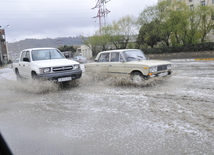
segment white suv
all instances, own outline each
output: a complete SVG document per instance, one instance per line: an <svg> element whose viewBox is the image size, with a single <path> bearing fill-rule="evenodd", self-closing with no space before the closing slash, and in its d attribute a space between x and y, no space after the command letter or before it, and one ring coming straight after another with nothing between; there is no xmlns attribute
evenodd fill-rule
<svg viewBox="0 0 214 155"><path fill-rule="evenodd" d="M71 60L65 58L65 57L58 49L54 48L33 48L31 49L26 49L22 51L21 51L19 60L18 62L13 64L13 68L17 76L17 79L22 78L36 78L34 79L40 78L45 79L52 80L56 82L60 82L69 81L73 80L78 79L82 76L82 70L80 69L80 65L78 62Z"/></svg>

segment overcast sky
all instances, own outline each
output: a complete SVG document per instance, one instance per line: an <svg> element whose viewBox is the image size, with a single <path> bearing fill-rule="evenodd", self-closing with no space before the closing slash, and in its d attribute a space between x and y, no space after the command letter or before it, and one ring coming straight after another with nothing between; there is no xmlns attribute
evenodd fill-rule
<svg viewBox="0 0 214 155"><path fill-rule="evenodd" d="M99 19L94 19L93 17L97 16L98 9L91 9L96 6L97 0L0 0L0 24L1 28L5 28L6 34L6 38L8 42L13 42L26 39L27 38L35 38L40 39L44 38L71 37L82 35L85 36L89 36L93 34L99 27ZM153 5L157 3L157 0L111 0L106 4L106 8L111 12L108 14L107 21L109 25L114 20L118 20L122 17L128 15L132 15L138 17L141 12L145 9L145 7ZM9 25L9 27L5 26Z"/></svg>

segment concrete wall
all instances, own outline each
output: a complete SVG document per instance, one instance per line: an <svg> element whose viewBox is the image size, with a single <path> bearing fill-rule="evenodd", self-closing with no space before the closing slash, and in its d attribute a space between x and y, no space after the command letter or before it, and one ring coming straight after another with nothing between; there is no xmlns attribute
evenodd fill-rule
<svg viewBox="0 0 214 155"><path fill-rule="evenodd" d="M204 52L200 51L202 52L188 52L176 53L172 53L156 54L149 54L146 56L150 58L148 59L190 59L205 58L214 58L214 51L202 51Z"/></svg>

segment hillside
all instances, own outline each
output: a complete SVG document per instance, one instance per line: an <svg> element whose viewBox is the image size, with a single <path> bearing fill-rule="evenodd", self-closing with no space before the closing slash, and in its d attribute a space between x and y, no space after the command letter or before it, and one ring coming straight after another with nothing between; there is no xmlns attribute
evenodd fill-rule
<svg viewBox="0 0 214 155"><path fill-rule="evenodd" d="M66 45L69 46L74 45L78 46L82 44L82 42L81 38L77 37L66 37L64 38L57 38L53 39L49 38L41 39L27 39L12 43L8 43L8 51L13 52L19 52L24 49L30 48L41 47L57 47L55 48Z"/></svg>

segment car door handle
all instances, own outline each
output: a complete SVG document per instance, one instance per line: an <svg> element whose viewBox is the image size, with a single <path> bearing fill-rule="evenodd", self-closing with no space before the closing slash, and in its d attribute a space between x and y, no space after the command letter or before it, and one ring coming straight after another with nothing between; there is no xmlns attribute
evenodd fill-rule
<svg viewBox="0 0 214 155"><path fill-rule="evenodd" d="M113 65L108 65L111 66Z"/></svg>
<svg viewBox="0 0 214 155"><path fill-rule="evenodd" d="M23 66L25 66L24 64Z"/></svg>

